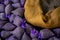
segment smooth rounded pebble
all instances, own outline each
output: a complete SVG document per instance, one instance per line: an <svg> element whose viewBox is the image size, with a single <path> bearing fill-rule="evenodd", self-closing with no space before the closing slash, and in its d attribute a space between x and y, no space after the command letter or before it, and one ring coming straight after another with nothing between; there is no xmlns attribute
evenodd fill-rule
<svg viewBox="0 0 60 40"><path fill-rule="evenodd" d="M25 33L24 33L21 40L31 40L31 38Z"/></svg>
<svg viewBox="0 0 60 40"><path fill-rule="evenodd" d="M22 17L24 12L24 9L22 8L18 8L12 11L12 13L16 15L18 15Z"/></svg>
<svg viewBox="0 0 60 40"><path fill-rule="evenodd" d="M20 3L15 3L11 5L15 8L20 8L21 7Z"/></svg>
<svg viewBox="0 0 60 40"><path fill-rule="evenodd" d="M55 35L53 32L48 29L42 29L44 30L40 30L40 32L38 36L40 38L47 38L51 37Z"/></svg>
<svg viewBox="0 0 60 40"><path fill-rule="evenodd" d="M11 23L6 23L2 28L5 30L9 31L14 29L16 26L15 26Z"/></svg>
<svg viewBox="0 0 60 40"><path fill-rule="evenodd" d="M0 4L0 12L4 12L5 8L4 4Z"/></svg>
<svg viewBox="0 0 60 40"><path fill-rule="evenodd" d="M31 29L31 30L30 34L31 38L35 38L38 37L38 31L35 29Z"/></svg>
<svg viewBox="0 0 60 40"><path fill-rule="evenodd" d="M0 13L0 20L6 20L6 18L5 13Z"/></svg>
<svg viewBox="0 0 60 40"><path fill-rule="evenodd" d="M12 22L13 22L16 16L13 14L9 17L9 21Z"/></svg>
<svg viewBox="0 0 60 40"><path fill-rule="evenodd" d="M9 4L5 7L5 11L6 15L9 15L10 14L12 9L12 6L13 5Z"/></svg>
<svg viewBox="0 0 60 40"><path fill-rule="evenodd" d="M21 26L20 25L23 20L21 17L17 16L16 16L13 23L14 24L17 26Z"/></svg>
<svg viewBox="0 0 60 40"><path fill-rule="evenodd" d="M1 31L1 36L2 38L6 38L12 34L8 31Z"/></svg>
<svg viewBox="0 0 60 40"><path fill-rule="evenodd" d="M56 36L60 37L60 28L53 29L54 33L55 31Z"/></svg>
<svg viewBox="0 0 60 40"><path fill-rule="evenodd" d="M17 27L16 29L11 32L11 33L17 37L18 39L19 40L20 40L22 35L23 35L24 31L21 27Z"/></svg>
<svg viewBox="0 0 60 40"><path fill-rule="evenodd" d="M29 35L30 33L30 32L32 28L32 26L30 24L26 23L26 31Z"/></svg>
<svg viewBox="0 0 60 40"><path fill-rule="evenodd" d="M10 0L14 3L19 3L19 0Z"/></svg>
<svg viewBox="0 0 60 40"><path fill-rule="evenodd" d="M13 35L8 38L5 39L7 40L17 40L16 37L15 39Z"/></svg>
<svg viewBox="0 0 60 40"><path fill-rule="evenodd" d="M10 0L4 0L4 4L7 5L10 3Z"/></svg>
<svg viewBox="0 0 60 40"><path fill-rule="evenodd" d="M60 38L54 37L52 37L47 40L60 40Z"/></svg>
<svg viewBox="0 0 60 40"><path fill-rule="evenodd" d="M40 40L38 38L34 38L31 40Z"/></svg>
<svg viewBox="0 0 60 40"><path fill-rule="evenodd" d="M0 20L0 29L4 29L1 27L3 27L6 22L7 24L7 21L4 21Z"/></svg>

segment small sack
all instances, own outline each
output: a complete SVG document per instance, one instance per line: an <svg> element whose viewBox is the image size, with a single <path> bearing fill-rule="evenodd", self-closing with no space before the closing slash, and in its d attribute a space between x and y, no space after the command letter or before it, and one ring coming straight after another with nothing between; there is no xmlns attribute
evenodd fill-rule
<svg viewBox="0 0 60 40"><path fill-rule="evenodd" d="M52 1L47 3L47 0L26 0L26 2L24 6L25 9L25 12L24 15L27 21L30 23L35 26L42 27L42 28L55 28L60 26L60 5L55 4L58 3L59 4L59 2L55 0L52 0ZM52 5L53 2L55 5L53 5L52 7L50 7ZM45 10L46 12L44 12ZM50 8L49 7L50 7ZM53 8L53 9L52 8Z"/></svg>

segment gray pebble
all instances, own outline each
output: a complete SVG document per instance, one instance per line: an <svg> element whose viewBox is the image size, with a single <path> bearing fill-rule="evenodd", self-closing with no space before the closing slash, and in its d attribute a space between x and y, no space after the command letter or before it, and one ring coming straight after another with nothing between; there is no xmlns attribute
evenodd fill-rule
<svg viewBox="0 0 60 40"><path fill-rule="evenodd" d="M0 13L0 20L6 20L6 18L5 13Z"/></svg>
<svg viewBox="0 0 60 40"><path fill-rule="evenodd" d="M17 16L16 16L13 23L14 24L17 26L21 26L20 25L23 19L21 17Z"/></svg>
<svg viewBox="0 0 60 40"><path fill-rule="evenodd" d="M16 3L12 4L13 7L17 8L21 7L20 3Z"/></svg>
<svg viewBox="0 0 60 40"><path fill-rule="evenodd" d="M3 27L6 22L7 24L7 21L4 21L0 20L0 29L2 29L2 27Z"/></svg>
<svg viewBox="0 0 60 40"><path fill-rule="evenodd" d="M40 40L38 38L34 38L31 40Z"/></svg>
<svg viewBox="0 0 60 40"><path fill-rule="evenodd" d="M30 33L30 29L31 31L32 26L26 23L26 31L29 35Z"/></svg>
<svg viewBox="0 0 60 40"><path fill-rule="evenodd" d="M4 3L6 5L8 5L10 2L10 0L5 0Z"/></svg>
<svg viewBox="0 0 60 40"><path fill-rule="evenodd" d="M60 28L57 28L53 30L56 34L58 36L60 36Z"/></svg>
<svg viewBox="0 0 60 40"><path fill-rule="evenodd" d="M14 3L19 3L19 0L10 0Z"/></svg>
<svg viewBox="0 0 60 40"><path fill-rule="evenodd" d="M9 17L9 21L12 22L14 21L15 17L15 15L13 14Z"/></svg>
<svg viewBox="0 0 60 40"><path fill-rule="evenodd" d="M60 40L60 38L54 37L50 38L47 40Z"/></svg>
<svg viewBox="0 0 60 40"><path fill-rule="evenodd" d="M18 8L12 11L12 13L16 15L18 15L22 17L24 12L24 9L22 8Z"/></svg>
<svg viewBox="0 0 60 40"><path fill-rule="evenodd" d="M24 31L21 27L17 27L14 31L10 32L18 38L18 40L20 40L22 35L23 35Z"/></svg>
<svg viewBox="0 0 60 40"><path fill-rule="evenodd" d="M42 30L41 30L39 34L40 34L40 38L48 38L55 35L54 34L53 32L52 32L48 29L44 29Z"/></svg>
<svg viewBox="0 0 60 40"><path fill-rule="evenodd" d="M24 33L21 40L31 40L31 38L25 33Z"/></svg>
<svg viewBox="0 0 60 40"><path fill-rule="evenodd" d="M1 31L1 36L2 38L6 38L12 34L8 31Z"/></svg>
<svg viewBox="0 0 60 40"><path fill-rule="evenodd" d="M12 8L11 4L8 4L5 8L5 12L7 15L11 13Z"/></svg>
<svg viewBox="0 0 60 40"><path fill-rule="evenodd" d="M6 23L2 28L8 31L12 30L17 26L15 26L11 23Z"/></svg>
<svg viewBox="0 0 60 40"><path fill-rule="evenodd" d="M21 4L23 7L26 0L19 0L21 1Z"/></svg>
<svg viewBox="0 0 60 40"><path fill-rule="evenodd" d="M5 8L3 4L0 4L0 12L4 12Z"/></svg>
<svg viewBox="0 0 60 40"><path fill-rule="evenodd" d="M17 40L16 37L15 39L13 34L12 36L11 36L5 40Z"/></svg>

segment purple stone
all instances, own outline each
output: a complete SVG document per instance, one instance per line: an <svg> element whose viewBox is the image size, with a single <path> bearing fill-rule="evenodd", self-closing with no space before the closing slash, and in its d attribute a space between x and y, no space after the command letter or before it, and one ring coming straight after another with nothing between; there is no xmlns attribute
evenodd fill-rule
<svg viewBox="0 0 60 40"><path fill-rule="evenodd" d="M26 20L23 20L20 25L21 27L25 29L26 27Z"/></svg>
<svg viewBox="0 0 60 40"><path fill-rule="evenodd" d="M14 3L19 3L19 0L10 0Z"/></svg>
<svg viewBox="0 0 60 40"><path fill-rule="evenodd" d="M12 12L14 15L18 15L22 17L24 12L24 8L18 8L12 11Z"/></svg>
<svg viewBox="0 0 60 40"><path fill-rule="evenodd" d="M24 33L21 40L31 40L31 38L25 33Z"/></svg>
<svg viewBox="0 0 60 40"><path fill-rule="evenodd" d="M16 29L11 32L11 33L17 37L18 39L19 40L20 40L22 35L23 35L24 31L21 27L17 27Z"/></svg>
<svg viewBox="0 0 60 40"><path fill-rule="evenodd" d="M60 38L60 28L57 28L53 30L58 38L59 36Z"/></svg>
<svg viewBox="0 0 60 40"><path fill-rule="evenodd" d="M1 33L1 37L4 38L6 38L12 34L8 31L2 31Z"/></svg>
<svg viewBox="0 0 60 40"><path fill-rule="evenodd" d="M21 6L24 6L25 2L25 0L20 0L21 2Z"/></svg>
<svg viewBox="0 0 60 40"><path fill-rule="evenodd" d="M30 35L32 38L36 38L38 35L38 31L35 29L31 29L31 31Z"/></svg>
<svg viewBox="0 0 60 40"><path fill-rule="evenodd" d="M5 11L6 15L9 15L11 12L12 8L11 4L9 4L5 7Z"/></svg>
<svg viewBox="0 0 60 40"><path fill-rule="evenodd" d="M15 15L13 14L9 17L9 20L12 24L15 18Z"/></svg>
<svg viewBox="0 0 60 40"><path fill-rule="evenodd" d="M16 26L15 26L11 23L6 23L2 28L5 30L9 31L14 29Z"/></svg>
<svg viewBox="0 0 60 40"><path fill-rule="evenodd" d="M13 35L8 38L5 39L7 40L16 40L18 39L14 38L16 36Z"/></svg>
<svg viewBox="0 0 60 40"><path fill-rule="evenodd" d="M10 3L10 0L4 0L4 4L7 5Z"/></svg>
<svg viewBox="0 0 60 40"><path fill-rule="evenodd" d="M38 38L48 38L55 35L55 34L48 29L47 29L40 30L40 34L39 32Z"/></svg>
<svg viewBox="0 0 60 40"><path fill-rule="evenodd" d="M32 26L30 24L26 23L26 31L29 35L30 33L30 32L32 28Z"/></svg>
<svg viewBox="0 0 60 40"><path fill-rule="evenodd" d="M16 8L20 8L21 7L20 3L15 3L11 5Z"/></svg>
<svg viewBox="0 0 60 40"><path fill-rule="evenodd" d="M6 18L5 13L0 13L0 20L6 20Z"/></svg>
<svg viewBox="0 0 60 40"><path fill-rule="evenodd" d="M40 40L38 38L34 38L31 40Z"/></svg>
<svg viewBox="0 0 60 40"><path fill-rule="evenodd" d="M47 40L60 40L60 38L54 37L52 37Z"/></svg>
<svg viewBox="0 0 60 40"><path fill-rule="evenodd" d="M17 16L16 16L13 23L14 24L17 26L21 26L20 25L23 20L21 17Z"/></svg>
<svg viewBox="0 0 60 40"><path fill-rule="evenodd" d="M2 4L0 4L0 12L4 12L5 8L6 7Z"/></svg>

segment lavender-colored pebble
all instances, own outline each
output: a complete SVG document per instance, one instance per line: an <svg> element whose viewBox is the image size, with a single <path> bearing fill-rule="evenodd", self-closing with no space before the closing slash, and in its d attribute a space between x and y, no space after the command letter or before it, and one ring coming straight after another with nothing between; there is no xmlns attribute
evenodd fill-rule
<svg viewBox="0 0 60 40"><path fill-rule="evenodd" d="M12 13L16 15L18 15L22 17L24 12L24 9L22 8L18 8L12 11Z"/></svg>
<svg viewBox="0 0 60 40"><path fill-rule="evenodd" d="M21 40L31 40L31 38L25 33L24 33Z"/></svg>
<svg viewBox="0 0 60 40"><path fill-rule="evenodd" d="M2 31L1 33L1 37L4 38L5 38L11 35L12 34L8 31Z"/></svg>
<svg viewBox="0 0 60 40"><path fill-rule="evenodd" d="M60 38L60 28L57 28L53 30L58 38L59 36Z"/></svg>
<svg viewBox="0 0 60 40"><path fill-rule="evenodd" d="M40 34L39 32L38 38L48 38L55 35L55 34L48 29L47 29L40 30Z"/></svg>
<svg viewBox="0 0 60 40"><path fill-rule="evenodd" d="M6 18L5 13L0 13L0 20L6 20Z"/></svg>
<svg viewBox="0 0 60 40"><path fill-rule="evenodd" d="M16 36L13 35L11 36L10 37L5 39L6 40L16 40L18 39L14 38Z"/></svg>
<svg viewBox="0 0 60 40"><path fill-rule="evenodd" d="M60 40L60 38L54 37L52 37L47 40Z"/></svg>
<svg viewBox="0 0 60 40"><path fill-rule="evenodd" d="M31 40L40 40L38 38L34 38Z"/></svg>
<svg viewBox="0 0 60 40"><path fill-rule="evenodd" d="M20 40L22 35L23 35L24 31L21 27L17 27L14 31L10 32L18 38L18 40Z"/></svg>
<svg viewBox="0 0 60 40"><path fill-rule="evenodd" d="M10 3L10 0L4 0L4 4L7 5Z"/></svg>
<svg viewBox="0 0 60 40"><path fill-rule="evenodd" d="M10 14L12 9L12 8L11 4L9 4L5 7L5 11L6 15Z"/></svg>
<svg viewBox="0 0 60 40"><path fill-rule="evenodd" d="M32 26L27 23L26 24L26 31L29 35L30 33L31 28L32 30Z"/></svg>
<svg viewBox="0 0 60 40"><path fill-rule="evenodd" d="M19 0L10 0L14 3L19 3Z"/></svg>
<svg viewBox="0 0 60 40"><path fill-rule="evenodd" d="M31 38L36 38L38 35L38 31L35 29L31 29L31 33L30 34Z"/></svg>
<svg viewBox="0 0 60 40"><path fill-rule="evenodd" d="M13 23L14 24L17 26L21 26L20 25L23 20L21 17L17 16L16 16Z"/></svg>
<svg viewBox="0 0 60 40"><path fill-rule="evenodd" d="M5 6L2 4L0 4L0 12L4 12Z"/></svg>
<svg viewBox="0 0 60 40"><path fill-rule="evenodd" d="M6 23L2 28L5 30L9 31L14 29L16 26L15 26L11 23Z"/></svg>
<svg viewBox="0 0 60 40"><path fill-rule="evenodd" d="M14 21L15 17L15 15L13 14L9 17L9 21L12 22Z"/></svg>
<svg viewBox="0 0 60 40"><path fill-rule="evenodd" d="M17 8L21 7L20 3L16 3L12 4L13 7Z"/></svg>

